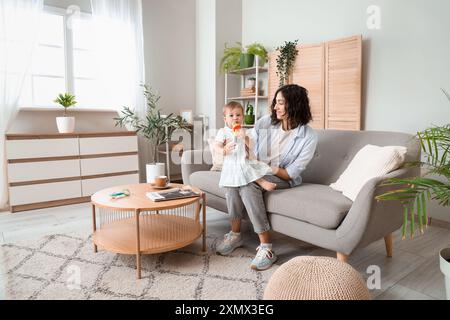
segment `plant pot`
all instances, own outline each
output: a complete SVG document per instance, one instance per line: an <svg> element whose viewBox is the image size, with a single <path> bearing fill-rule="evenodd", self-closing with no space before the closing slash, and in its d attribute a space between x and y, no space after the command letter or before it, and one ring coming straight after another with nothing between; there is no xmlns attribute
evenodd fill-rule
<svg viewBox="0 0 450 320"><path fill-rule="evenodd" d="M75 124L75 118L73 117L57 117L56 120L59 133L70 133L74 132Z"/></svg>
<svg viewBox="0 0 450 320"><path fill-rule="evenodd" d="M256 57L252 54L246 54L242 53L240 56L240 68L242 69L249 68L253 67L254 63L254 58Z"/></svg>
<svg viewBox="0 0 450 320"><path fill-rule="evenodd" d="M450 300L450 247L441 250L439 260L440 258L440 268L441 272L445 275L445 279L446 295L447 300Z"/></svg>
<svg viewBox="0 0 450 320"><path fill-rule="evenodd" d="M160 176L164 176L165 174L165 163L156 163L152 164L147 164L146 167L146 177L147 183L154 183L154 181L155 177Z"/></svg>
<svg viewBox="0 0 450 320"><path fill-rule="evenodd" d="M250 88L254 88L256 84L256 81L254 80L247 80L247 87Z"/></svg>
<svg viewBox="0 0 450 320"><path fill-rule="evenodd" d="M253 115L245 115L244 118L244 123L247 125L254 125L255 121L255 116Z"/></svg>

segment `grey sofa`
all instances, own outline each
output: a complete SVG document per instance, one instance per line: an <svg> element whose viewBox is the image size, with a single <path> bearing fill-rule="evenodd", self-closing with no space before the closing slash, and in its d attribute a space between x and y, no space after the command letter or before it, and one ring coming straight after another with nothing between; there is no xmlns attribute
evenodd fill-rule
<svg viewBox="0 0 450 320"><path fill-rule="evenodd" d="M413 136L408 134L387 132L318 130L318 144L314 158L302 175L304 184L294 188L265 193L265 201L268 214L273 230L308 243L337 252L337 258L344 262L352 252L382 238L385 238L387 255L392 257L392 233L400 227L403 221L401 204L397 202L377 202L374 197L389 190L387 186L379 187L380 183L387 178L419 175L418 168L401 168L385 176L368 181L353 202L338 192L330 188L329 184L336 181L359 150L367 144L382 146L395 145L408 147L406 161L420 160L420 144ZM227 213L224 190L218 187L220 172L209 171L212 161L209 151L194 151L184 152L182 159L182 174L184 183L198 187L206 193L207 205L221 211Z"/></svg>

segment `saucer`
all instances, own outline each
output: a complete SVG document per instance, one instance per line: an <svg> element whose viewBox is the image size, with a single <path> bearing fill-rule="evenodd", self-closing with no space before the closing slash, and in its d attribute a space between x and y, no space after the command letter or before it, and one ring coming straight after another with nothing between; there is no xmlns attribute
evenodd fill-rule
<svg viewBox="0 0 450 320"><path fill-rule="evenodd" d="M167 184L168 185L161 187L159 187L155 185L151 186L156 189L166 189L171 187L170 184L171 183Z"/></svg>

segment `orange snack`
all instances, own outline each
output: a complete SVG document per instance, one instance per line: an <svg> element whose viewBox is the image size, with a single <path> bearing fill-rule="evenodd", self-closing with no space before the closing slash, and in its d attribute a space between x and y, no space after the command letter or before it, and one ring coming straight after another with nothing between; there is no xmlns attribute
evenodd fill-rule
<svg viewBox="0 0 450 320"><path fill-rule="evenodd" d="M237 132L237 131L241 130L241 125L238 123L237 123L233 125L232 130L235 135Z"/></svg>

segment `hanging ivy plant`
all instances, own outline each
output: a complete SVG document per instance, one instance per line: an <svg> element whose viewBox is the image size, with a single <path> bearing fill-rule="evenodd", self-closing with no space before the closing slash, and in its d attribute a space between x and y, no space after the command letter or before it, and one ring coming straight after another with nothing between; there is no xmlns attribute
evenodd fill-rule
<svg viewBox="0 0 450 320"><path fill-rule="evenodd" d="M277 75L279 78L279 86L281 87L285 85L292 71L296 58L298 54L297 45L299 40L296 40L292 42L289 42L286 41L284 45L275 49L281 52L280 53L277 59Z"/></svg>

